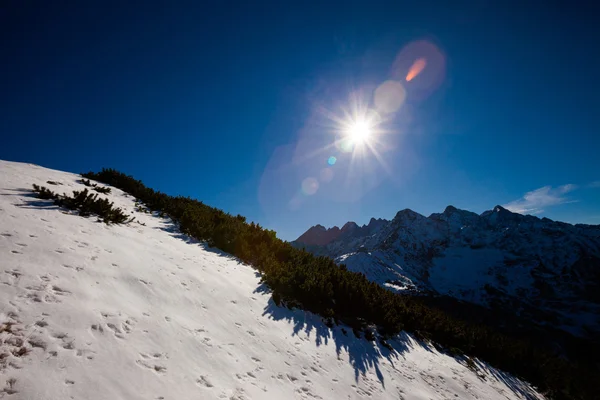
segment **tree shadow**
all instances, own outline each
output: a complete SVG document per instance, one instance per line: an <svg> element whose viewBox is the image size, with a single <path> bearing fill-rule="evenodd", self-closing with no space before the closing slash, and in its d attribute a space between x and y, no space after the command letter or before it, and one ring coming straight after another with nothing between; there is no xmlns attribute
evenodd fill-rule
<svg viewBox="0 0 600 400"><path fill-rule="evenodd" d="M403 332L392 339L387 341L388 347L378 340L371 341L356 337L351 328L344 326L334 326L330 329L318 315L299 309L293 309L277 306L271 297L263 311L263 315L275 321L285 321L293 325L292 336L297 336L302 332L309 337L314 336L315 346L327 345L332 341L335 346L337 357L341 358L344 351L348 356L348 361L353 368L356 382L370 370L374 370L381 385L385 388L385 380L380 368L381 359L387 359L395 370L394 362L400 358L403 353L413 348L416 342L411 336ZM266 284L262 284L253 292L258 293L271 293Z"/></svg>
<svg viewBox="0 0 600 400"><path fill-rule="evenodd" d="M188 244L192 245L196 245L200 247L206 251L234 261L238 263L242 263L238 258L217 248L211 247L206 244L206 242L201 241L183 233L179 229L179 225L173 221L170 217L162 217L161 225L153 228L159 230L163 231L167 233L171 236L175 238L183 241ZM152 215L157 218L161 218L153 213Z"/></svg>
<svg viewBox="0 0 600 400"><path fill-rule="evenodd" d="M254 293L262 294L267 295L271 294L271 290L266 283L262 282L259 285L253 292ZM261 280L262 276L259 272L255 270L254 274L257 279Z"/></svg>
<svg viewBox="0 0 600 400"><path fill-rule="evenodd" d="M374 370L376 376L383 388L385 388L385 379L381 370L380 365L382 360L387 359L394 370L399 371L394 361L405 359L404 354L412 349L421 348L433 353L440 353L439 349L434 345L426 341L419 340L404 331L386 341L387 346L379 340L370 341L362 337L356 337L351 328L347 326L339 325L329 328L318 315L299 309L291 309L276 305L271 297L261 314L275 321L285 321L293 325L291 337L297 336L302 332L310 338L314 335L315 346L327 345L333 341L339 360L343 356L342 352L347 354L349 364L354 368L354 377L356 382L370 370ZM528 400L539 399L535 391L524 382L506 373L491 367L481 361L473 359L478 369L485 372L485 375L478 375L481 380L488 374L504 384L514 393ZM238 263L242 263L238 258L180 232L178 224L166 216L159 226L153 227L191 245L196 245L207 251L232 260ZM266 283L261 283L254 289L253 293L269 295L273 293ZM459 363L466 365L466 357L446 355L455 359ZM255 276L260 279L262 274L255 270Z"/></svg>
<svg viewBox="0 0 600 400"><path fill-rule="evenodd" d="M22 203L15 203L12 205L22 208L27 208L32 209L32 208L55 209L61 208L54 204L53 200L47 200L38 198L37 194L30 189L22 188L18 188L14 189L2 189L14 193L0 193L1 196L15 196L25 198Z"/></svg>
<svg viewBox="0 0 600 400"><path fill-rule="evenodd" d="M61 209L61 207L60 207L55 204L54 204L52 200L43 200L40 199L36 200L26 200L22 203L14 204L16 206L21 208L36 209Z"/></svg>
<svg viewBox="0 0 600 400"><path fill-rule="evenodd" d="M387 359L394 370L398 371L394 361L405 358L404 353L416 348L421 348L434 353L440 353L435 346L426 341L419 340L404 331L387 341L388 347L383 345L379 340L369 341L362 337L356 337L350 328L346 326L327 327L319 316L306 311L277 306L271 297L268 302L263 312L263 316L267 316L275 321L286 321L293 325L292 336L297 336L301 331L310 337L314 335L315 344L319 347L323 344L328 345L331 340L334 344L339 359L344 351L348 356L348 361L353 368L356 382L370 370L374 371L381 385L385 388L385 380L380 368L380 360ZM511 375L502 371L498 370L479 360L472 359L477 368L474 372L482 380L486 380L486 375L494 378L505 385L514 393L527 400L534 400L540 398L531 386ZM271 293L267 285L263 283L255 289L254 293ZM462 356L453 356L445 353L463 365L467 366L467 359ZM482 370L485 374L479 374L476 370Z"/></svg>
<svg viewBox="0 0 600 400"><path fill-rule="evenodd" d="M15 188L17 189L10 188L1 189L4 191L13 192L15 193L0 193L0 195L5 196L19 196L32 197L36 197L36 195L33 191L32 189L24 188Z"/></svg>
<svg viewBox="0 0 600 400"><path fill-rule="evenodd" d="M477 370L481 370L487 375L491 376L511 389L512 392L527 400L536 400L540 398L533 389L533 388L517 378L509 374L491 367L486 363L477 359L471 359ZM466 360L463 356L461 359L455 358L464 365ZM480 380L485 380L485 375L480 375L476 372L476 373Z"/></svg>

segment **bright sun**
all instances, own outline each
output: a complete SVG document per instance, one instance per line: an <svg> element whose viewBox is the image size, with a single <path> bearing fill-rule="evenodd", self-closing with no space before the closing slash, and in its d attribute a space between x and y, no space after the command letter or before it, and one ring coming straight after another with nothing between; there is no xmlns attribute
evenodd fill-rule
<svg viewBox="0 0 600 400"><path fill-rule="evenodd" d="M371 134L371 127L367 121L360 119L362 120L357 120L352 123L348 130L348 134L354 143L357 144L363 143L368 140L368 139Z"/></svg>

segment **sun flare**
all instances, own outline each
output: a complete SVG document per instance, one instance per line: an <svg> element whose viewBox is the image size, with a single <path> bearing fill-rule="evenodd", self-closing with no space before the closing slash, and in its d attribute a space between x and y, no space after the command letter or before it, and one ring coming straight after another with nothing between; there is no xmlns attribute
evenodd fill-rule
<svg viewBox="0 0 600 400"><path fill-rule="evenodd" d="M369 138L372 132L372 128L368 122L368 121L361 119L354 121L350 125L348 129L348 134L353 142L356 144L360 144L366 142Z"/></svg>
<svg viewBox="0 0 600 400"><path fill-rule="evenodd" d="M388 169L382 154L389 146L386 142L386 136L393 131L385 128L386 124L390 121L390 113L381 114L373 107L369 106L369 101L364 99L359 93L351 95L348 104L340 107L340 111L336 113L326 109L321 109L325 117L329 120L330 132L335 138L332 143L323 149L329 157L327 161L329 166L338 165L336 161L340 161L342 166L345 158L349 156L349 167L352 171L359 165L365 167L375 160L388 172ZM333 155L333 162L329 161Z"/></svg>

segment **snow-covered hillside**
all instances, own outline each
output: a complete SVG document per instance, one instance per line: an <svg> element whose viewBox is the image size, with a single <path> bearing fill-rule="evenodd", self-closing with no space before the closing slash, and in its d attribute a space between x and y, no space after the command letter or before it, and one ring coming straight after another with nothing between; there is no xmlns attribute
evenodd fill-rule
<svg viewBox="0 0 600 400"><path fill-rule="evenodd" d="M305 247L314 253L329 256L346 265L351 270L364 273L368 278L394 290L413 290L448 295L464 300L488 306L493 305L512 310L533 319L582 335L600 331L600 296L600 225L575 225L513 213L499 206L480 215L450 206L443 212L426 217L411 210L400 211L391 221L372 219L369 224L361 227L353 223L347 223L342 230L335 227L328 230L320 225L311 228L293 244L298 247ZM323 238L329 238L328 243L323 243Z"/></svg>
<svg viewBox="0 0 600 400"><path fill-rule="evenodd" d="M135 217L136 221L127 225L108 225L72 214L32 195L30 188L33 183L64 193L84 189L77 175L26 164L0 161L0 399L159 399L170 400L197 399L285 399L290 398L351 399L504 399L541 397L529 386L480 362L477 374L458 361L404 334L391 341L394 352L343 332L341 326L330 330L315 315L276 307L252 268L179 234L169 219L136 211L135 199L115 188L106 197ZM47 184L48 179L61 185Z"/></svg>

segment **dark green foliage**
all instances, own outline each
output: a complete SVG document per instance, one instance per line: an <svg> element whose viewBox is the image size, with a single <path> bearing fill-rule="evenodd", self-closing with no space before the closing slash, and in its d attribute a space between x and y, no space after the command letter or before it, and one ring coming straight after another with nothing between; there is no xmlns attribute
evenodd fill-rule
<svg viewBox="0 0 600 400"><path fill-rule="evenodd" d="M85 186L92 187L96 187L97 185L98 184L91 183L90 180L86 179L82 179L81 181L80 179L80 183L84 184Z"/></svg>
<svg viewBox="0 0 600 400"><path fill-rule="evenodd" d="M80 179L82 180L78 181L86 186L91 187L97 192L104 194L110 194L111 192L111 188L109 187L104 187L98 186L98 184L97 183L93 183L88 179Z"/></svg>
<svg viewBox="0 0 600 400"><path fill-rule="evenodd" d="M253 223L247 223L242 216L234 216L187 197L173 197L146 187L138 180L112 169L104 169L98 173L85 173L85 177L117 187L133 196L151 210L169 215L179 226L181 232L231 254L260 270L263 283L270 286L275 304L290 307L299 307L320 315L330 324L334 320L349 325L358 338L363 331L367 340L375 340L377 336L388 339L402 330L410 331L417 337L470 356L479 358L497 367L529 381L548 396L555 399L591 399L597 395L598 367L592 364L581 365L539 343L535 335L520 331L501 330L494 324L481 323L478 319L469 316L461 302L445 300L439 304L417 297L396 294L370 281L362 274L350 272L343 266L338 266L329 258L315 256L302 249L297 249L277 238L275 232ZM456 307L452 313L442 307Z"/></svg>
<svg viewBox="0 0 600 400"><path fill-rule="evenodd" d="M111 192L111 188L109 187L104 187L96 186L92 189L95 190L97 192L104 194L110 194Z"/></svg>
<svg viewBox="0 0 600 400"><path fill-rule="evenodd" d="M144 207L140 205L140 207L139 205L137 211L143 213L150 213L151 211L149 209L145 208Z"/></svg>
<svg viewBox="0 0 600 400"><path fill-rule="evenodd" d="M37 193L39 198L53 200L55 204L73 210L78 210L80 216L86 216L95 215L99 216L102 221L106 223L123 223L128 220L128 216L119 208L115 208L113 203L103 198L98 198L98 194L92 194L86 189L83 191L73 191L72 197L57 194L44 187L33 184L33 191Z"/></svg>
<svg viewBox="0 0 600 400"><path fill-rule="evenodd" d="M48 180L47 183L53 185L62 185L62 183L55 181Z"/></svg>
<svg viewBox="0 0 600 400"><path fill-rule="evenodd" d="M53 192L45 187L41 187L35 184L33 184L33 188L34 192L38 193L38 197L42 199L51 200L52 200L56 199L58 195L57 195Z"/></svg>

